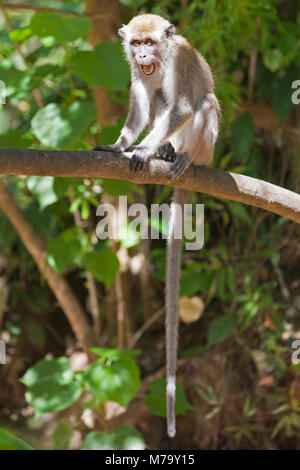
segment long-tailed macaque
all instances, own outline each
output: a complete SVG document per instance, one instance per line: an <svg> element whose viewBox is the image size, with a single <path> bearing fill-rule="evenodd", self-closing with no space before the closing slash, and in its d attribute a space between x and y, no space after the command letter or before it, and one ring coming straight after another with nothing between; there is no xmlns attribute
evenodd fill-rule
<svg viewBox="0 0 300 470"><path fill-rule="evenodd" d="M175 34L175 28L171 23L160 16L149 14L133 17L128 25L123 25L119 31L127 58L131 68L131 90L130 109L126 122L116 143L110 146L97 146L94 150L109 150L115 152L122 152L127 149L134 151L129 166L134 172L142 170L146 161L152 156L157 156L171 162L168 174L170 179L176 178L192 163L200 165L211 163L219 128L220 107L214 92L214 82L210 67L200 53L190 45L184 37ZM174 227L182 213L187 194L187 190L175 189L169 225L166 283L166 341L167 363L167 425L169 437L175 436L175 404L178 316L179 282L182 242L174 237ZM147 124L150 124L150 131L138 146L132 146Z"/></svg>

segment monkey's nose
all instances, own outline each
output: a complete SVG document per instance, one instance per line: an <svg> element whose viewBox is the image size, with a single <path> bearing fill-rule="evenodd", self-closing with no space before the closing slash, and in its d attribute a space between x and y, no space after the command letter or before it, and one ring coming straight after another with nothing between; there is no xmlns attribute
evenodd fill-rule
<svg viewBox="0 0 300 470"><path fill-rule="evenodd" d="M147 56L147 54L139 54L139 58L142 59L146 58Z"/></svg>

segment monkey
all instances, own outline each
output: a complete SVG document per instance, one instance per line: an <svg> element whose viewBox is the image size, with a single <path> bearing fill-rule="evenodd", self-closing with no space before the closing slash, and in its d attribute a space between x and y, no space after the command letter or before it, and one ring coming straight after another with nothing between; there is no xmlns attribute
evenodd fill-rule
<svg viewBox="0 0 300 470"><path fill-rule="evenodd" d="M98 145L93 150L106 150L118 153L125 151L133 151L129 168L134 172L141 171L150 157L156 156L171 163L167 176L171 180L178 178L192 163L198 165L209 165L213 158L215 144L219 133L220 106L214 92L214 79L209 65L200 53L182 36L176 34L175 26L161 16L150 14L143 14L135 17L126 25L122 25L118 32L122 39L125 54L131 68L131 82L130 109L124 126L115 144L107 146ZM167 380L166 396L167 408L167 431L170 438L176 435L175 408L178 319L179 287L182 241L174 236L174 229L183 212L183 208L189 191L177 188L174 192L170 213L167 250L166 287L166 334ZM137 139L148 123L149 131L145 138L136 146L132 145Z"/></svg>

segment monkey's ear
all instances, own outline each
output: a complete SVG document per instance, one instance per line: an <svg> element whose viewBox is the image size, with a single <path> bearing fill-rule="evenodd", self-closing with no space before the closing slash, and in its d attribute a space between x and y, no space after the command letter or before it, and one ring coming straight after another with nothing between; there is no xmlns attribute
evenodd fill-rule
<svg viewBox="0 0 300 470"><path fill-rule="evenodd" d="M175 26L172 24L170 24L165 31L165 33L167 37L172 37L174 33L175 35L176 30Z"/></svg>
<svg viewBox="0 0 300 470"><path fill-rule="evenodd" d="M126 33L126 25L122 25L122 26L118 31L118 35L122 38L124 38Z"/></svg>

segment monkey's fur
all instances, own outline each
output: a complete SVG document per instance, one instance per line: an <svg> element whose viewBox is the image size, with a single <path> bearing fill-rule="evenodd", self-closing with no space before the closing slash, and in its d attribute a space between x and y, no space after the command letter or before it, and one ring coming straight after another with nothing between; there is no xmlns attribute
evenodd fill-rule
<svg viewBox="0 0 300 470"><path fill-rule="evenodd" d="M175 27L159 15L146 14L135 17L118 31L123 40L123 44L127 59L131 67L131 90L130 109L126 122L116 143L110 146L97 146L94 150L108 150L120 153L128 148L133 151L130 166L132 171L141 171L145 163L151 156L157 156L171 162L168 178L172 179L177 177L192 163L200 165L211 163L219 128L220 107L214 92L214 83L210 67L200 53L190 45L184 37L175 34ZM187 191L175 188L171 211L169 225L166 284L166 340L167 362L167 424L169 437L175 436L175 403L178 315L179 281L182 241L174 237L174 229L183 213L183 207L187 197ZM136 146L131 146L148 123L150 128L148 135Z"/></svg>

